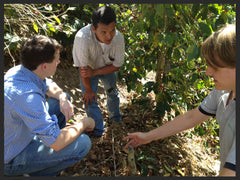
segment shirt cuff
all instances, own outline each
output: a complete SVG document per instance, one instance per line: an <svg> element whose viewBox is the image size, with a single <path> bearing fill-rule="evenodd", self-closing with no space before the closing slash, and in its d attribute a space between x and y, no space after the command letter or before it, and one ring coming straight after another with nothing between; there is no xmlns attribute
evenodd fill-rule
<svg viewBox="0 0 240 180"><path fill-rule="evenodd" d="M206 115L215 117L215 114L209 113L204 110L203 109L200 105L198 108L200 112Z"/></svg>
<svg viewBox="0 0 240 180"><path fill-rule="evenodd" d="M236 165L228 162L227 161L224 165L224 168L230 169L231 170L236 171Z"/></svg>

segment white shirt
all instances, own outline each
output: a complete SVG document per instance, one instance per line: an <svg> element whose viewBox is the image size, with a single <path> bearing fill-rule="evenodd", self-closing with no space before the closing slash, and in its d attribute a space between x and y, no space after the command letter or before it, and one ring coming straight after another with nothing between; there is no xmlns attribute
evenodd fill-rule
<svg viewBox="0 0 240 180"><path fill-rule="evenodd" d="M73 55L74 65L77 67L84 67L88 66L92 68L93 69L97 69L111 64L116 67L120 67L122 66L124 62L124 58L125 48L123 35L117 30L116 31L111 43L109 45L103 44L102 44L97 40L94 32L92 31L91 24L89 24L78 31L75 37L73 47Z"/></svg>
<svg viewBox="0 0 240 180"><path fill-rule="evenodd" d="M221 165L220 170L222 169L225 164L226 163L230 163L236 165L236 101L234 100L230 100L228 105L226 105L229 96L231 92L232 91L222 91L214 89L213 90L204 100L200 105L199 110L203 113L207 115L216 115L216 119L219 124L219 128L220 148L220 157Z"/></svg>

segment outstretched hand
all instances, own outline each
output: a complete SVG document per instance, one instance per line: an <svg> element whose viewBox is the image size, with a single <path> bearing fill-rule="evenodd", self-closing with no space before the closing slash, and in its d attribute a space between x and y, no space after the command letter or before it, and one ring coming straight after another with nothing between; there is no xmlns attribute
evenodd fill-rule
<svg viewBox="0 0 240 180"><path fill-rule="evenodd" d="M128 133L126 137L123 138L124 141L130 140L125 146L124 148L128 148L129 145L133 146L131 147L136 147L140 145L149 143L150 141L147 139L146 134L147 133L137 132L135 133Z"/></svg>

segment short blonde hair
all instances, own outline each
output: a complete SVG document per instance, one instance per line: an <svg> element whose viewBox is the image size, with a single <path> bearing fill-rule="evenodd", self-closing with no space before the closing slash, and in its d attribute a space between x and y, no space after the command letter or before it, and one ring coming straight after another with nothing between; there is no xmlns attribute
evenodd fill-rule
<svg viewBox="0 0 240 180"><path fill-rule="evenodd" d="M205 40L202 46L201 51L203 57L206 61L207 64L211 66L224 67L228 67L235 68L236 60L236 28L235 24L231 24L230 25L226 25L226 26L221 28L219 31L215 32ZM216 60L216 56L218 56L221 62L220 62Z"/></svg>

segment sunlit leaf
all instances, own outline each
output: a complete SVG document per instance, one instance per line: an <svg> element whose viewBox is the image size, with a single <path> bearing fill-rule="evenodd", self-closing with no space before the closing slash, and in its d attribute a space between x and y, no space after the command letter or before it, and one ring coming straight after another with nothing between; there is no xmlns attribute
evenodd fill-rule
<svg viewBox="0 0 240 180"><path fill-rule="evenodd" d="M60 19L56 16L53 16L53 17L57 22L58 24L62 24L61 23Z"/></svg>
<svg viewBox="0 0 240 180"><path fill-rule="evenodd" d="M39 30L37 25L34 21L33 23L33 27L34 29L38 34L38 30Z"/></svg>

